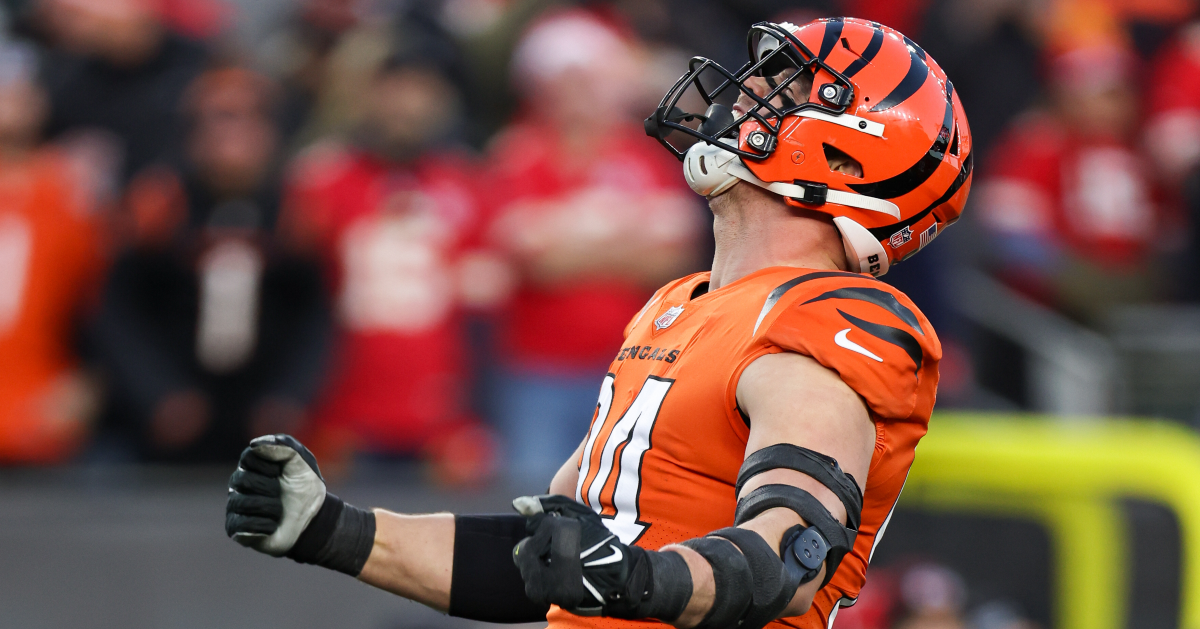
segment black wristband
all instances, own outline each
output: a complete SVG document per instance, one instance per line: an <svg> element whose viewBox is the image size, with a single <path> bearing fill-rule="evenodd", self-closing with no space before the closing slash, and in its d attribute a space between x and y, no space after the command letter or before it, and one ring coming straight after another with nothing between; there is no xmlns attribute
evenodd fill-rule
<svg viewBox="0 0 1200 629"><path fill-rule="evenodd" d="M286 555L297 562L318 565L356 577L360 574L373 548L376 526L375 513L346 504L334 494L327 493L321 508Z"/></svg>
<svg viewBox="0 0 1200 629"><path fill-rule="evenodd" d="M697 551L712 567L715 589L712 607L695 629L724 629L737 626L752 602L754 578L747 561L739 549L729 540L710 536L687 540L679 544Z"/></svg>
<svg viewBox="0 0 1200 629"><path fill-rule="evenodd" d="M685 560L680 554L673 552L647 551L646 554L651 574L652 589L644 607L645 617L654 618L670 623L678 619L685 609L693 594L693 585L690 570Z"/></svg>

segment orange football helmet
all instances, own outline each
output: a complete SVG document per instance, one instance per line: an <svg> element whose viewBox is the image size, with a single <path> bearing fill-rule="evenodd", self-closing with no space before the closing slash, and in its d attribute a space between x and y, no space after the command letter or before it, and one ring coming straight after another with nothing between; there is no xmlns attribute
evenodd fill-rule
<svg viewBox="0 0 1200 629"><path fill-rule="evenodd" d="M970 189L972 169L972 140L962 104L941 67L916 44L895 30L870 21L850 18L827 18L801 26L763 22L752 26L748 39L750 61L735 73L704 57L692 58L689 71L675 84L646 123L646 130L684 162L685 177L695 191L711 199L743 180L781 195L788 204L829 214L842 235L851 269L877 276L918 251L960 216ZM848 156L861 164L861 177L830 169L826 155ZM739 96L751 103L749 110L737 116L731 105ZM748 81L769 85L770 92L757 94ZM684 112L685 106L706 107L704 114Z"/></svg>

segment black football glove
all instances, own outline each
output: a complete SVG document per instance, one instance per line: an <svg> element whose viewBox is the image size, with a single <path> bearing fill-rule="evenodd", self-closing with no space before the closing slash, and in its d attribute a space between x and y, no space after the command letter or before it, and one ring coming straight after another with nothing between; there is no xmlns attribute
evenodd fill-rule
<svg viewBox="0 0 1200 629"><path fill-rule="evenodd" d="M682 557L674 553L657 553L622 543L604 524L600 516L588 507L564 496L545 495L518 497L513 504L517 511L526 518L527 537L514 547L514 560L523 578L529 600L541 604L555 604L576 615L592 616L601 615L620 618L657 618L670 621L678 617L691 595L690 575ZM655 572L662 595L655 597Z"/></svg>
<svg viewBox="0 0 1200 629"><path fill-rule="evenodd" d="M315 458L309 450L289 435L271 435L254 439L241 455L238 468L230 478L226 512L226 531L228 536L243 545L273 556L286 556L302 563L312 563L358 576L372 547L375 529L375 514L348 505L327 490Z"/></svg>

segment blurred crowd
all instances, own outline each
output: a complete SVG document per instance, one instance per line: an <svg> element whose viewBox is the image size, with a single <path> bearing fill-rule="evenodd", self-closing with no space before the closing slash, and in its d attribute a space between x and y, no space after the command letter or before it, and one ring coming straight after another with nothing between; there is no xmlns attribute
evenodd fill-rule
<svg viewBox="0 0 1200 629"><path fill-rule="evenodd" d="M942 398L968 404L969 362L957 342L945 270L969 264L1086 326L1119 305L1200 300L1200 23L1191 0L271 0L0 0L0 462L13 465L87 460L198 463L232 460L253 435L280 431L298 435L334 467L362 460L416 459L442 483L476 483L496 473L543 484L579 442L593 413L598 384L632 314L666 280L706 268L712 249L707 208L685 187L677 161L642 133L641 120L696 53L739 67L748 25L764 19L800 22L834 13L876 19L908 33L945 66L968 110L976 139L975 188L958 245L943 240L885 278L909 292L942 331L948 349Z"/></svg>

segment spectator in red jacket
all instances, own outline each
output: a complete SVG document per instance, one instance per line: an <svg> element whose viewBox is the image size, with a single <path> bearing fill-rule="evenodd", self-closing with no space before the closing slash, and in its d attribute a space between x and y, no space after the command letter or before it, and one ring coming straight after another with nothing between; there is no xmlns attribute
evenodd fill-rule
<svg viewBox="0 0 1200 629"><path fill-rule="evenodd" d="M510 470L520 479L548 479L576 447L594 411L598 392L595 385L620 347L624 327L661 284L687 271L692 263L701 221L697 198L684 187L679 164L644 134L632 108L641 102L639 78L645 75L635 45L597 18L583 12L567 12L535 24L516 48L513 72L524 98L525 115L499 135L488 154L493 170L489 192L498 209L489 237L514 260L521 282L498 331L504 370L497 394L497 414L508 450Z"/></svg>
<svg viewBox="0 0 1200 629"><path fill-rule="evenodd" d="M1134 58L1127 49L1114 45L1092 45L1060 54L1051 61L1052 106L1049 110L1032 112L1018 119L984 165L984 178L978 194L980 215L994 242L998 275L1012 286L1084 321L1097 321L1113 305L1150 300L1159 292L1153 265L1161 219L1143 161L1132 147L1138 109L1132 77Z"/></svg>
<svg viewBox="0 0 1200 629"><path fill-rule="evenodd" d="M472 388L462 316L465 308L494 301L507 283L504 266L478 247L482 217L469 158L446 145L458 125L461 100L446 72L453 59L442 56L443 49L431 44L394 54L376 74L365 99L365 121L350 142L327 141L308 150L292 169L289 217L318 250L334 287L340 332L333 374L317 416L325 435L349 435L356 450L378 455L425 456L443 481L470 482L490 474L494 453L489 432L474 418L469 405Z"/></svg>

